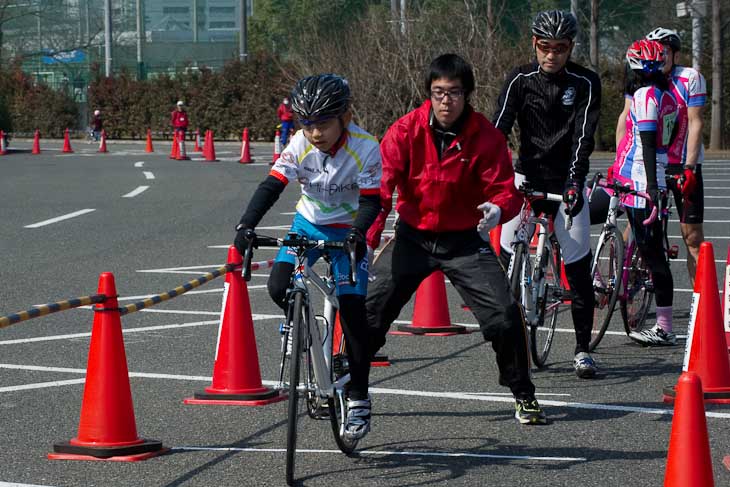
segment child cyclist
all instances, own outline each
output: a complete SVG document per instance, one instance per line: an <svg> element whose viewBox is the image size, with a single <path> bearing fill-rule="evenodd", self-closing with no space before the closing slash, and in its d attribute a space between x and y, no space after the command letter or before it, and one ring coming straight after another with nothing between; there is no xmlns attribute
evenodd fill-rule
<svg viewBox="0 0 730 487"><path fill-rule="evenodd" d="M632 43L625 56L630 70L627 74L633 95L629 114L626 118L626 131L618 146L616 159L609 171L613 178L633 189L647 192L656 206L661 198L660 191L666 190L665 171L667 164L667 150L673 140L678 113L678 102L670 91L667 78L662 72L665 62L664 47L659 42L643 39ZM673 281L663 246L663 229L659 219L647 227L641 223L649 217L650 210L641 197L627 199L625 203L631 228L640 251L653 277L656 299L656 324L650 331L660 339L652 343L659 345L676 345L676 337L672 332L672 315ZM634 332L630 335L635 339L642 332Z"/></svg>
<svg viewBox="0 0 730 487"><path fill-rule="evenodd" d="M379 145L375 138L353 123L350 108L350 90L346 79L332 74L323 74L304 78L297 83L291 94L291 107L301 126L252 197L236 229L235 247L243 254L249 241L256 238L253 231L264 215L276 201L289 182L298 181L301 193L291 231L311 239L345 241L345 252L331 252L351 377L348 393L348 410L345 433L355 440L363 437L369 432L371 401L367 393L370 363L365 302L368 279L368 266L365 234L380 211L380 181L382 172ZM268 282L269 294L277 305L286 311L286 292L295 263L295 254L283 246L276 257ZM348 254L355 246L358 272L356 287L349 284L350 264ZM308 257L312 264L321 255L313 251Z"/></svg>

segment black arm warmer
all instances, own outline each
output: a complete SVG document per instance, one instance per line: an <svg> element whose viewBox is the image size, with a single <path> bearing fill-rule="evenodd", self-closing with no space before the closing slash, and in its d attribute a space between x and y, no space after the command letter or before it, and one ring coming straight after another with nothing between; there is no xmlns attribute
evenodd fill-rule
<svg viewBox="0 0 730 487"><path fill-rule="evenodd" d="M283 182L273 176L269 175L258 187L254 193L239 223L246 228L255 228L268 210L273 206L286 186Z"/></svg>
<svg viewBox="0 0 730 487"><path fill-rule="evenodd" d="M353 221L353 226L359 230L365 235L381 210L380 195L360 195L359 197L359 203L358 212L354 222Z"/></svg>
<svg viewBox="0 0 730 487"><path fill-rule="evenodd" d="M657 131L640 131L640 137L643 148L643 155L645 170L647 178L647 189L657 189L658 187L656 164L656 143Z"/></svg>

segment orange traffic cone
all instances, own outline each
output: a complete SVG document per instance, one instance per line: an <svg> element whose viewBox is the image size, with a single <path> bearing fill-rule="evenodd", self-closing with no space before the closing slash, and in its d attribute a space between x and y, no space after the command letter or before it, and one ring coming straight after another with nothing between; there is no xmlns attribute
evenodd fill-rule
<svg viewBox="0 0 730 487"><path fill-rule="evenodd" d="M152 142L151 131L150 129L147 129L146 145L145 152L150 153L154 152L153 146Z"/></svg>
<svg viewBox="0 0 730 487"><path fill-rule="evenodd" d="M680 377L677 384L677 391L664 482L664 487L684 487L691 486L714 487L712 465L704 406L702 398L703 385L698 375L692 372L683 372Z"/></svg>
<svg viewBox="0 0 730 487"><path fill-rule="evenodd" d="M68 127L65 131L64 139L64 143L62 151L64 153L72 153L74 152L71 147L69 134L69 130Z"/></svg>
<svg viewBox="0 0 730 487"><path fill-rule="evenodd" d="M100 141L100 145L98 151L100 153L106 153L108 152L106 142L106 134L104 130L101 131Z"/></svg>
<svg viewBox="0 0 730 487"><path fill-rule="evenodd" d="M3 130L0 130L0 155L6 155L7 153L7 149L6 145L5 134Z"/></svg>
<svg viewBox="0 0 730 487"><path fill-rule="evenodd" d="M215 152L213 130L207 130L205 136L203 154L205 161L211 162L215 162L217 161Z"/></svg>
<svg viewBox="0 0 730 487"><path fill-rule="evenodd" d="M180 132L177 139L178 150L176 160L190 160L189 155L188 157L186 152L185 137L185 132Z"/></svg>
<svg viewBox="0 0 730 487"><path fill-rule="evenodd" d="M242 136L241 157L240 155L239 163L252 163L250 152L250 145L248 128L244 128Z"/></svg>
<svg viewBox="0 0 730 487"><path fill-rule="evenodd" d="M173 139L170 156L168 157L171 159L177 159L179 156L179 152L178 135L176 130L173 134Z"/></svg>
<svg viewBox="0 0 730 487"><path fill-rule="evenodd" d="M339 311L337 312L333 334L332 346L333 348L333 355L342 354L346 354L344 335L341 324ZM387 355L375 355L371 361L371 366L376 367L385 367L391 365Z"/></svg>
<svg viewBox="0 0 730 487"><path fill-rule="evenodd" d="M57 460L91 460L136 461L156 456L165 451L160 441L138 439L135 421L116 290L113 273L105 272L100 275L98 293L106 296L105 301L95 306L84 393L77 436L69 441L54 444L54 453L49 453L47 458Z"/></svg>
<svg viewBox="0 0 730 487"><path fill-rule="evenodd" d="M240 272L228 272L226 276L223 300L223 310L217 342L212 385L201 392L196 392L193 398L184 399L184 404L241 405L252 406L269 404L285 399L287 395L278 390L266 388L262 385L250 304L246 284ZM228 253L228 263L242 265L242 257L232 245Z"/></svg>
<svg viewBox="0 0 730 487"><path fill-rule="evenodd" d="M273 158L271 164L272 165L279 159L281 152L280 130L277 129L275 133Z"/></svg>
<svg viewBox="0 0 730 487"><path fill-rule="evenodd" d="M501 248L500 242L501 238L501 232L502 230L501 225L496 225L489 233L489 238L493 249L496 256L500 256Z"/></svg>
<svg viewBox="0 0 730 487"><path fill-rule="evenodd" d="M700 246L700 252L690 313L690 320L684 358L683 371L695 372L701 378L705 402L730 404L730 363L723 328L713 249L711 242L703 242ZM664 402L671 402L676 394L676 388L664 388Z"/></svg>
<svg viewBox="0 0 730 487"><path fill-rule="evenodd" d="M39 130L36 130L35 132L32 150L32 154L39 154L41 153L40 144L40 134Z"/></svg>
<svg viewBox="0 0 730 487"><path fill-rule="evenodd" d="M445 285L445 277L441 271L435 271L421 283L416 293L413 316L411 325L398 325L398 331L410 334L444 336L468 332L464 326L451 324Z"/></svg>
<svg viewBox="0 0 730 487"><path fill-rule="evenodd" d="M724 275L722 299L723 315L723 320L726 342L727 343L729 352L730 352L730 246L728 246L728 251L727 255Z"/></svg>
<svg viewBox="0 0 730 487"><path fill-rule="evenodd" d="M198 129L195 134L195 138L193 151L196 152L200 152L203 150L200 145L200 130ZM207 132L206 135L207 137Z"/></svg>

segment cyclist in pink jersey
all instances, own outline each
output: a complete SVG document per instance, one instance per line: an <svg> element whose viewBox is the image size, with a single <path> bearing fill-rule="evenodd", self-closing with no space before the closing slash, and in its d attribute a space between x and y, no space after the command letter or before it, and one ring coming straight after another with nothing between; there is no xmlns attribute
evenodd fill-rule
<svg viewBox="0 0 730 487"><path fill-rule="evenodd" d="M666 59L663 71L668 78L670 88L679 105L679 112L676 137L668 149L668 159L667 174L682 174L682 183L669 188L673 193L679 216L681 233L688 251L687 264L690 278L693 283L700 244L704 241L703 229L704 195L701 165L704 155L702 140L703 120L702 115L706 99L706 80L697 70L676 64L676 58L681 48L681 41L676 31L659 27L647 34L646 39L660 42L666 49ZM625 93L625 104L623 112L619 117L616 135L617 144L622 138L626 129L624 122L631 106L632 94L628 86Z"/></svg>
<svg viewBox="0 0 730 487"><path fill-rule="evenodd" d="M659 42L642 39L633 43L628 49L626 57L630 71L627 75L633 93L623 135L618 144L616 159L610 170L613 178L633 189L650 193L654 205L660 204L660 190L666 189L665 172L668 162L668 151L676 137L676 133L679 105L662 70L666 59L664 48ZM645 345L676 345L676 337L672 332L673 280L663 245L663 234L662 223L658 220L647 227L641 223L649 217L650 209L643 198L629 198L625 203L628 218L638 247L653 276L656 300L656 325L650 329L632 333L630 337Z"/></svg>

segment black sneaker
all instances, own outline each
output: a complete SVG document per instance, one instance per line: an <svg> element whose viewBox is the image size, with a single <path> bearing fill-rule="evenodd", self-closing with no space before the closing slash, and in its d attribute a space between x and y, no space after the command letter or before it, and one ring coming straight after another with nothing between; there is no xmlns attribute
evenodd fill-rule
<svg viewBox="0 0 730 487"><path fill-rule="evenodd" d="M515 417L520 424L527 424L531 425L542 424L542 425L547 424L547 419L537 400L534 397L526 399L516 399L515 410Z"/></svg>

